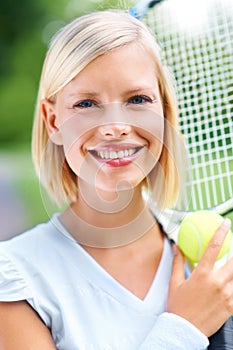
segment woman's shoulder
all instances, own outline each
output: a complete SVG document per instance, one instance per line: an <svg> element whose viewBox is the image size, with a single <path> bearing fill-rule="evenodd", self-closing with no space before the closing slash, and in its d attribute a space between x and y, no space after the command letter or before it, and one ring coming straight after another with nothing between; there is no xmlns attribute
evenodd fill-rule
<svg viewBox="0 0 233 350"><path fill-rule="evenodd" d="M38 269L39 265L41 268L47 264L47 259L51 260L53 256L60 256L63 249L67 252L70 249L65 247L67 239L56 224L56 216L53 216L50 220L44 223L41 223L30 229L8 240L0 242L0 272L5 274L6 271L14 271L14 276L17 270L23 272L27 273L28 268L33 269L33 268Z"/></svg>
<svg viewBox="0 0 233 350"><path fill-rule="evenodd" d="M4 252L9 252L15 249L19 252L21 248L28 249L30 246L35 247L38 243L38 249L43 243L53 240L59 240L60 231L56 223L58 214L54 214L52 218L46 222L42 222L31 228L9 239L0 242L0 254Z"/></svg>
<svg viewBox="0 0 233 350"><path fill-rule="evenodd" d="M48 222L42 223L6 241L0 242L0 300L3 301L21 300L31 298L35 293L37 280L41 280L47 274L51 280L55 273L57 266L64 264L65 257L69 255L70 250L66 249L65 247L67 239L60 231L56 224L56 220L53 216ZM63 258L61 260L61 254Z"/></svg>

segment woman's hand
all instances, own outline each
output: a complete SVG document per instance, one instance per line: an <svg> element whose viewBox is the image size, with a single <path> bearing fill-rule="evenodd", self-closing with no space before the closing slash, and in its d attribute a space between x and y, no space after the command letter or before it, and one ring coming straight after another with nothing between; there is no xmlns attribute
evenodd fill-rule
<svg viewBox="0 0 233 350"><path fill-rule="evenodd" d="M229 317L233 312L233 258L228 261L224 266L219 269L215 269L215 262L220 251L225 237L230 227L230 220L224 220L224 221L214 235L209 244L197 267L193 271L190 277L186 281L184 274L184 257L175 245L174 250L174 259L167 306L167 311L178 315L189 321L208 337L217 331Z"/></svg>

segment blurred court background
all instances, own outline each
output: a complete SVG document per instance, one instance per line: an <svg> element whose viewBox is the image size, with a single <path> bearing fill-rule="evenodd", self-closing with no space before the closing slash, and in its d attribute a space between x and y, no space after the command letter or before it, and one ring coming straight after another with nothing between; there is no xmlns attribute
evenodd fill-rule
<svg viewBox="0 0 233 350"><path fill-rule="evenodd" d="M48 207L47 200L42 199L41 189L34 171L30 156L31 131L35 104L39 80L42 64L50 39L57 30L71 20L76 17L96 9L117 8L127 8L133 3L129 1L87 0L58 0L54 1L40 0L35 1L27 0L20 2L16 0L9 0L0 2L0 127L0 240L19 233L42 221L47 220L56 207Z"/></svg>

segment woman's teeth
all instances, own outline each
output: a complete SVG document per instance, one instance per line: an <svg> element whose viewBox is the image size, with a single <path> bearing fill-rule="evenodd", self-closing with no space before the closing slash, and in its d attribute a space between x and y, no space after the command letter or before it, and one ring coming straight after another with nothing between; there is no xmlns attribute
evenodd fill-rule
<svg viewBox="0 0 233 350"><path fill-rule="evenodd" d="M133 148L135 149L131 149L121 150L117 152L116 151L112 151L108 152L109 151L103 151L97 152L97 156L103 159L113 159L122 158L126 157L131 156L138 151L138 148Z"/></svg>

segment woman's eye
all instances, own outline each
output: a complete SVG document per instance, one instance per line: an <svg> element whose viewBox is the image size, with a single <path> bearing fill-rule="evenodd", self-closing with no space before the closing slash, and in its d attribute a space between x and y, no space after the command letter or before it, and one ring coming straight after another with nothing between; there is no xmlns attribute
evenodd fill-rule
<svg viewBox="0 0 233 350"><path fill-rule="evenodd" d="M76 103L75 103L73 107L76 108L84 108L82 109L93 107L95 103L91 100L83 100L83 101Z"/></svg>
<svg viewBox="0 0 233 350"><path fill-rule="evenodd" d="M148 102L152 102L152 99L148 97L139 95L140 96L135 96L131 98L130 98L129 102L133 104L142 104Z"/></svg>

